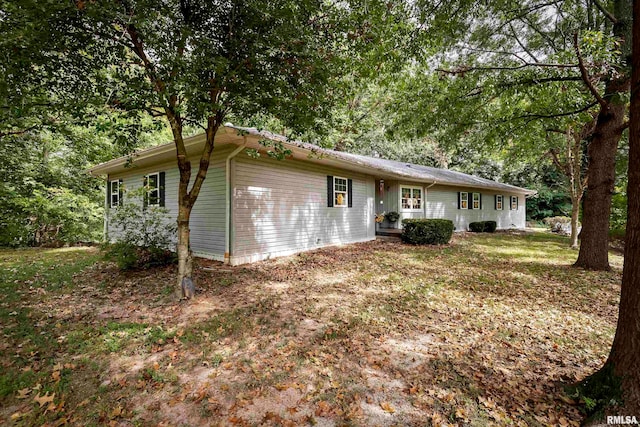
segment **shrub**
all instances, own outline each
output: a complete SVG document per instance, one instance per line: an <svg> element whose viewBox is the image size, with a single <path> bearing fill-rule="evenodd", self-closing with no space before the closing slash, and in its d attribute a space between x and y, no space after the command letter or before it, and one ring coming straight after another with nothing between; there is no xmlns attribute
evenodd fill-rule
<svg viewBox="0 0 640 427"><path fill-rule="evenodd" d="M391 223L394 223L399 219L400 215L398 212L394 211L391 211L385 214L385 219Z"/></svg>
<svg viewBox="0 0 640 427"><path fill-rule="evenodd" d="M481 221L477 222L473 222L469 224L469 230L472 232L485 232L492 233L496 231L497 225L496 221Z"/></svg>
<svg viewBox="0 0 640 427"><path fill-rule="evenodd" d="M404 242L412 244L446 244L450 241L454 228L452 220L438 219L405 219L402 221L403 227L403 231L401 237Z"/></svg>
<svg viewBox="0 0 640 427"><path fill-rule="evenodd" d="M144 207L137 199L115 208L111 218L111 226L115 229L113 243L105 245L105 258L116 262L121 271L136 268L147 268L155 266L167 265L175 262L177 258L174 252L170 250L174 245L175 236L177 227L175 223L168 218L168 211L161 207Z"/></svg>
<svg viewBox="0 0 640 427"><path fill-rule="evenodd" d="M570 226L571 218L566 216L556 216L552 217L544 218L543 222L549 227L550 231L555 233L570 232L571 228Z"/></svg>

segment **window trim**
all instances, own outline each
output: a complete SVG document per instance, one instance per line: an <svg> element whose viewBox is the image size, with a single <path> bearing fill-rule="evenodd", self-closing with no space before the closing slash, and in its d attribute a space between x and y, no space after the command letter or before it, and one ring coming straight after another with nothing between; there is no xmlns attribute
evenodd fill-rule
<svg viewBox="0 0 640 427"><path fill-rule="evenodd" d="M109 206L110 208L117 207L121 205L120 194L120 181L121 180L117 179L115 180L111 180L109 183L110 192L109 193ZM114 194L117 198L117 203L113 204L113 198ZM116 190L114 193L114 182L116 185Z"/></svg>
<svg viewBox="0 0 640 427"><path fill-rule="evenodd" d="M348 192L349 194L349 181L347 178L339 176L333 176L333 207L344 208L349 208ZM344 191L336 190L336 180L338 179L344 180L345 189ZM344 199L344 204L337 204L337 194L342 194Z"/></svg>
<svg viewBox="0 0 640 427"><path fill-rule="evenodd" d="M496 205L495 209L498 210L503 210L504 200L504 196L502 195L496 195ZM498 203L499 205L501 207L498 207Z"/></svg>
<svg viewBox="0 0 640 427"><path fill-rule="evenodd" d="M468 210L469 204L469 192L460 192L459 195L460 198L459 203L459 209L463 209ZM463 200L463 195L466 195L466 199ZM464 201L467 205L466 206L462 206Z"/></svg>
<svg viewBox="0 0 640 427"><path fill-rule="evenodd" d="M145 175L146 185L146 206L156 207L161 205L160 196L160 171L151 173ZM152 189L150 187L150 176L156 176L156 187ZM153 190L157 192L156 199L155 198L156 203L151 203L151 198L150 194Z"/></svg>
<svg viewBox="0 0 640 427"><path fill-rule="evenodd" d="M481 210L482 206L481 203L481 193L474 192L470 194L472 194L472 198L471 203L472 210ZM478 201L477 199L478 205L477 209L475 206L475 201L476 203L475 196L478 195Z"/></svg>
<svg viewBox="0 0 640 427"><path fill-rule="evenodd" d="M518 196L510 196L510 210L518 210L519 200L518 201ZM514 206L514 201L515 203L515 209Z"/></svg>
<svg viewBox="0 0 640 427"><path fill-rule="evenodd" d="M399 184L399 204L400 212L423 212L424 210L425 194L424 187L420 186ZM402 190L405 189L410 189L411 193L411 199L414 199L413 194L413 190L420 190L420 208L404 208L402 202L403 197Z"/></svg>

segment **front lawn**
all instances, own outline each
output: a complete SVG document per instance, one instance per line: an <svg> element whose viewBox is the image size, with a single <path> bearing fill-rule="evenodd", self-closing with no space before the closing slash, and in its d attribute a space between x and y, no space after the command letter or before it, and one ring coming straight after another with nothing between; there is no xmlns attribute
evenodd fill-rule
<svg viewBox="0 0 640 427"><path fill-rule="evenodd" d="M563 385L581 379L601 366L607 355L614 334L620 288L622 257L611 254L612 272L587 272L570 268L578 253L567 248L567 239L542 233L455 236L451 246L425 249L391 242L373 242L326 249L241 267L229 267L199 259L195 275L199 291L194 302L175 302L175 278L172 268L123 274L103 261L95 248L0 250L0 365L0 422L22 425L105 425L365 425L578 425L582 418L575 403L563 393Z"/></svg>

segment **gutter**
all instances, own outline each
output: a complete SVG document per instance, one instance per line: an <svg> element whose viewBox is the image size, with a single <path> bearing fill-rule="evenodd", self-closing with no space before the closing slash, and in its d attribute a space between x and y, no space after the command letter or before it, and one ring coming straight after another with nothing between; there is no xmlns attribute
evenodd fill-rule
<svg viewBox="0 0 640 427"><path fill-rule="evenodd" d="M231 177L230 171L231 159L234 157L244 149L246 145L246 136L244 136L243 144L239 146L226 157L225 164L225 242L224 263L230 263L230 248L231 238L230 234L231 212L231 204L232 200L231 195L231 185L230 181Z"/></svg>

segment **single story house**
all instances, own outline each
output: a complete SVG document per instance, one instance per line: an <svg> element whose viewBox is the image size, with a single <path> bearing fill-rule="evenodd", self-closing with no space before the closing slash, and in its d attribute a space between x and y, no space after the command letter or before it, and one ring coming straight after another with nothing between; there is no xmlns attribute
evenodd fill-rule
<svg viewBox="0 0 640 427"><path fill-rule="evenodd" d="M375 215L383 212L398 211L400 218L392 227L400 228L403 218L443 218L452 220L457 231L467 230L470 221L495 220L499 229L525 228L525 197L536 193L530 190L453 171L324 149L318 146L293 140L269 132L225 124L218 132L208 174L191 215L191 246L195 255L236 265L331 245L375 240L376 236ZM114 208L123 203L123 190L147 186L145 204L164 206L172 220L176 219L179 172L176 165L174 145L172 141L97 165L89 170L92 175L104 177L107 183L105 239L115 232L109 220ZM265 152L264 140L281 143L292 152L285 160L277 160L265 155L258 157L249 154L248 149ZM188 155L193 156L194 176L205 135L198 135L185 140Z"/></svg>

